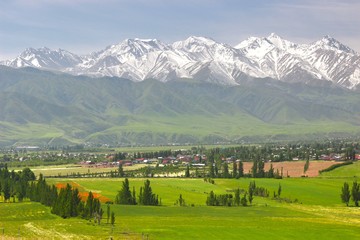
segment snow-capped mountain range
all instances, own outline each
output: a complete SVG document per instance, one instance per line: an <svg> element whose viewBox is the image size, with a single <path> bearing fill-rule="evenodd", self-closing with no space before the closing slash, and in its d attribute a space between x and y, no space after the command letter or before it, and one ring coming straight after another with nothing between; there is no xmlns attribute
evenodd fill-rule
<svg viewBox="0 0 360 240"><path fill-rule="evenodd" d="M114 76L127 78L137 82L150 78L165 82L180 78L191 78L228 85L239 85L242 80L250 77L261 78L269 77L275 79L288 82L309 82L319 80L329 81L337 85L351 89L355 89L360 83L360 55L351 49L330 36L325 36L321 40L308 44L297 44L283 39L275 34L266 37L251 37L237 45L233 47L213 40L209 38L192 36L183 41L179 41L172 44L167 44L155 39L126 39L118 44L109 46L103 50L84 56L79 56L62 49L56 50L51 50L47 48L27 49L15 59L1 62L1 64L16 68L23 67L33 67L43 69L61 71L77 75L106 76Z"/></svg>

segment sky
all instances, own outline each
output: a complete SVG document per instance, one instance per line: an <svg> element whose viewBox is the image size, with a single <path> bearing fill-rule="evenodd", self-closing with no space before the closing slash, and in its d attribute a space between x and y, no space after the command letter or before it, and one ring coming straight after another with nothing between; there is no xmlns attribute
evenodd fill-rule
<svg viewBox="0 0 360 240"><path fill-rule="evenodd" d="M103 49L107 46L118 43L127 38L155 38L167 43L186 39L190 36L200 36L209 37L219 42L226 43L233 46L237 44L251 36L266 37L273 32L286 39L298 43L310 43L320 39L326 35L330 35L360 53L360 0L354 0L218 0L0 0L0 60L10 59L15 57L29 47L38 48L47 46L52 49L61 48L80 55L89 53Z"/></svg>

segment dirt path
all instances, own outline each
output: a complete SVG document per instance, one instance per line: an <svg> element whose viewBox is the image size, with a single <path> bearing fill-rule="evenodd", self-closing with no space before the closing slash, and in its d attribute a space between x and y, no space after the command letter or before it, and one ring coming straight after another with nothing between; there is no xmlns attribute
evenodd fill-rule
<svg viewBox="0 0 360 240"><path fill-rule="evenodd" d="M48 238L48 237L52 239L89 239L85 236L81 235L77 235L66 233L61 233L57 231L54 229L45 229L39 226L34 225L32 222L31 222L24 224L25 230L30 232L33 233L28 235L32 235L37 238Z"/></svg>

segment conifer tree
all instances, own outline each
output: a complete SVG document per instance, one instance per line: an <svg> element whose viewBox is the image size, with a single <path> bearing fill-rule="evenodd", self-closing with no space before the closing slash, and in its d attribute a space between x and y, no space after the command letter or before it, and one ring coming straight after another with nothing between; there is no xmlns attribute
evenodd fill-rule
<svg viewBox="0 0 360 240"><path fill-rule="evenodd" d="M223 165L223 177L225 178L229 178L230 176L228 166L229 165L225 162Z"/></svg>
<svg viewBox="0 0 360 240"><path fill-rule="evenodd" d="M252 168L252 177L255 177L253 178L257 177L257 172L258 168L257 164L258 166L258 161L256 160L254 160Z"/></svg>
<svg viewBox="0 0 360 240"><path fill-rule="evenodd" d="M113 212L111 212L111 225L114 226L115 220L115 213Z"/></svg>
<svg viewBox="0 0 360 240"><path fill-rule="evenodd" d="M185 172L185 177L188 178L190 177L190 171L189 166L188 164Z"/></svg>
<svg viewBox="0 0 360 240"><path fill-rule="evenodd" d="M137 204L136 200L136 196L135 187L133 187L132 198L132 205L136 205Z"/></svg>
<svg viewBox="0 0 360 240"><path fill-rule="evenodd" d="M360 206L359 205L360 195L360 186L356 181L354 182L353 183L352 189L351 193L352 199L354 202L356 207Z"/></svg>
<svg viewBox="0 0 360 240"><path fill-rule="evenodd" d="M264 165L264 161L259 160L258 163L257 177L262 178L265 176Z"/></svg>
<svg viewBox="0 0 360 240"><path fill-rule="evenodd" d="M93 206L94 198L92 192L90 191L84 208L84 218L88 219L92 217L93 213Z"/></svg>
<svg viewBox="0 0 360 240"><path fill-rule="evenodd" d="M240 161L238 167L238 173L239 177L243 177L244 175L243 163Z"/></svg>
<svg viewBox="0 0 360 240"><path fill-rule="evenodd" d="M210 161L209 170L209 176L210 178L214 178L215 177L214 164L214 163Z"/></svg>
<svg viewBox="0 0 360 240"><path fill-rule="evenodd" d="M9 180L5 180L3 184L4 201L5 202L10 199L11 194L10 193L10 187Z"/></svg>
<svg viewBox="0 0 360 240"><path fill-rule="evenodd" d="M177 201L180 207L181 206L185 206L185 201L182 196L182 194L180 194L179 197L178 201Z"/></svg>
<svg viewBox="0 0 360 240"><path fill-rule="evenodd" d="M130 192L129 182L127 178L125 178L124 182L123 180L122 188L118 193L115 199L115 203L118 204L130 205L134 204L135 200L133 198L131 191Z"/></svg>
<svg viewBox="0 0 360 240"><path fill-rule="evenodd" d="M309 164L309 159L307 159L304 165L304 175L306 173L309 167L310 163Z"/></svg>
<svg viewBox="0 0 360 240"><path fill-rule="evenodd" d="M144 205L159 205L158 198L158 196L152 193L152 189L150 186L150 181L147 179L144 183L144 187L142 188L140 188L139 203L139 204Z"/></svg>
<svg viewBox="0 0 360 240"><path fill-rule="evenodd" d="M237 169L238 171L236 161L233 161L233 168L232 177L234 178L238 178L238 176Z"/></svg>
<svg viewBox="0 0 360 240"><path fill-rule="evenodd" d="M248 191L249 195L248 197L250 205L251 203L252 205L253 195L254 197L254 192L256 188L256 186L255 181L251 181L249 185Z"/></svg>
<svg viewBox="0 0 360 240"><path fill-rule="evenodd" d="M348 206L349 204L350 198L351 196L349 186L350 185L346 182L345 182L342 188L341 198L343 203L347 204L345 205Z"/></svg>
<svg viewBox="0 0 360 240"><path fill-rule="evenodd" d="M124 177L125 174L123 168L122 164L119 164L118 171L119 177Z"/></svg>
<svg viewBox="0 0 360 240"><path fill-rule="evenodd" d="M216 204L216 197L213 191L210 191L210 192L207 198L206 203L208 206L215 206Z"/></svg>
<svg viewBox="0 0 360 240"><path fill-rule="evenodd" d="M279 183L278 192L278 196L280 199L280 197L282 190L281 185Z"/></svg>
<svg viewBox="0 0 360 240"><path fill-rule="evenodd" d="M245 193L241 199L240 201L242 206L247 206L247 193Z"/></svg>
<svg viewBox="0 0 360 240"><path fill-rule="evenodd" d="M234 205L235 205L239 206L240 204L240 199L241 201L240 194L240 190L238 187L235 191Z"/></svg>
<svg viewBox="0 0 360 240"><path fill-rule="evenodd" d="M110 205L111 204L107 203L107 223L109 223L110 213Z"/></svg>
<svg viewBox="0 0 360 240"><path fill-rule="evenodd" d="M272 163L270 164L270 168L268 172L268 178L274 178L274 169Z"/></svg>

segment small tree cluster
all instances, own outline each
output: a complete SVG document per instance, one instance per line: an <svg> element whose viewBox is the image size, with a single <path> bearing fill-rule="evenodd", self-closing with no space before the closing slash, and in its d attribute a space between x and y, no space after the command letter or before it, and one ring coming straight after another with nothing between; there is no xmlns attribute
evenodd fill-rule
<svg viewBox="0 0 360 240"><path fill-rule="evenodd" d="M268 190L266 188L262 187L256 187L254 190L253 194L255 195L253 196L268 197L270 196L268 195L270 195Z"/></svg>
<svg viewBox="0 0 360 240"><path fill-rule="evenodd" d="M144 182L144 186L140 188L140 192L138 196L138 201L136 201L136 195L134 186L133 189L132 193L130 190L129 182L127 178L123 181L122 189L117 194L114 202L117 204L134 205L138 204L143 205L161 205L161 199L160 202L157 195L156 195L152 192L152 188L150 186L150 182L148 179Z"/></svg>
<svg viewBox="0 0 360 240"><path fill-rule="evenodd" d="M135 188L133 188L133 193L131 193L129 185L129 182L127 178L125 178L125 180L123 182L122 188L118 193L116 196L115 201L116 204L132 205L136 205Z"/></svg>
<svg viewBox="0 0 360 240"><path fill-rule="evenodd" d="M81 216L82 218L89 219L93 217L95 222L97 221L99 224L103 214L103 210L102 210L100 201L93 196L92 192L89 193L86 203L82 202L77 188L73 188L67 183L66 187L61 189L59 193L52 206L52 213L65 218Z"/></svg>
<svg viewBox="0 0 360 240"><path fill-rule="evenodd" d="M180 193L179 198L175 203L174 205L185 206L186 206L185 200L182 196L182 193L181 195Z"/></svg>
<svg viewBox="0 0 360 240"><path fill-rule="evenodd" d="M7 164L4 164L2 168L0 168L0 197L2 192L4 200L4 202L8 202L12 197L14 202L16 197L19 201L21 201L28 196L29 181L31 181L35 180L35 176L33 172L28 168L26 168L22 171L16 172L14 170L10 172L7 167Z"/></svg>
<svg viewBox="0 0 360 240"><path fill-rule="evenodd" d="M204 182L209 182L207 183L215 184L215 181L213 179L209 178L204 178Z"/></svg>
<svg viewBox="0 0 360 240"><path fill-rule="evenodd" d="M233 199L233 195L231 194L224 194L216 195L212 190L207 198L206 203L209 206L232 206L234 203Z"/></svg>
<svg viewBox="0 0 360 240"><path fill-rule="evenodd" d="M27 195L31 201L38 202L46 206L53 206L53 205L56 200L58 196L58 192L56 187L53 185L51 186L47 184L45 179L41 173L37 182L32 182L29 187L27 191Z"/></svg>
<svg viewBox="0 0 360 240"><path fill-rule="evenodd" d="M158 195L154 195L156 194L152 193L152 189L150 186L150 181L147 179L144 183L144 187L141 187L140 189L140 193L138 199L139 204L142 205L159 205Z"/></svg>
<svg viewBox="0 0 360 240"><path fill-rule="evenodd" d="M346 182L344 184L342 188L341 197L342 202L346 204L348 207L351 198L357 208L359 206L360 196L360 185L355 181L353 183L351 191L350 190L349 184Z"/></svg>

